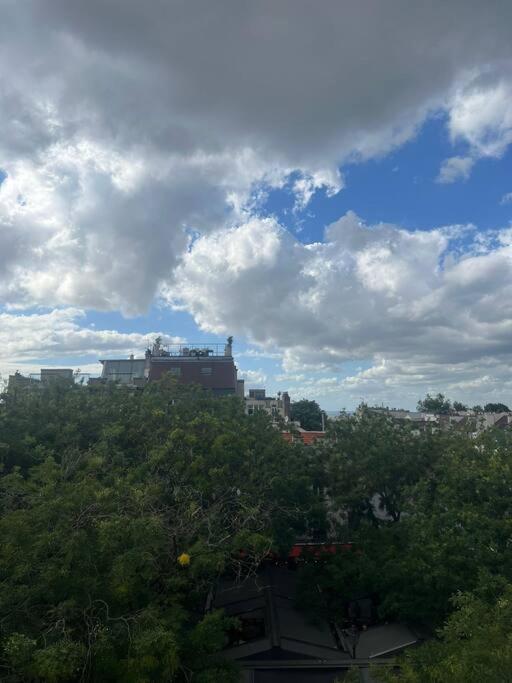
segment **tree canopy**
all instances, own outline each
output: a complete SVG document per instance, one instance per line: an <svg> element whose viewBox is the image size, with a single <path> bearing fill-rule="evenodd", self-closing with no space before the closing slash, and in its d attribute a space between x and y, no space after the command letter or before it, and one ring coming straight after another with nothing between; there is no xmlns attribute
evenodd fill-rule
<svg viewBox="0 0 512 683"><path fill-rule="evenodd" d="M239 680L235 666L222 658L222 649L233 622L221 612L203 613L207 594L225 572L243 579L272 551L285 553L298 537L316 539L337 538L353 549L304 566L300 573L298 605L316 617L321 610L332 620L348 619L347 604L356 596L372 595L380 619L419 623L431 640L398 660L401 679L379 670L374 680L399 680L411 683L504 681L510 670L510 609L512 577L512 435L507 431L488 430L479 436L427 426L420 430L387 414L364 409L328 423L326 437L311 447L287 443L266 414L247 415L237 397L213 398L200 389L180 386L168 378L139 390L110 386L86 387L50 385L8 393L0 400L0 678L9 683L159 681L212 683ZM311 600L311 584L320 586L325 599L321 607Z"/></svg>
<svg viewBox="0 0 512 683"><path fill-rule="evenodd" d="M303 429L310 431L317 431L322 430L326 421L326 417L324 413L317 402L313 400L302 399L302 400L292 402L291 407L291 419L294 421L298 421Z"/></svg>
<svg viewBox="0 0 512 683"><path fill-rule="evenodd" d="M503 403L497 402L499 403L487 403L484 407L484 412L493 413L505 412L509 412L509 407Z"/></svg>
<svg viewBox="0 0 512 683"><path fill-rule="evenodd" d="M428 412L436 414L449 414L452 409L451 402L441 392L434 396L428 393L423 400L419 400L417 406L417 410L423 412Z"/></svg>
<svg viewBox="0 0 512 683"><path fill-rule="evenodd" d="M247 416L237 398L212 399L204 393L166 381L137 392L117 387L88 388L52 386L6 395L0 407L0 454L2 465L0 500L0 581L0 648L8 681L191 681L239 680L233 666L218 657L230 622L219 612L202 617L206 596L219 574L225 571L244 573L255 567L271 548L288 547L297 535L308 531L309 516L321 525L317 501L309 486L303 448L287 444L265 415Z"/></svg>

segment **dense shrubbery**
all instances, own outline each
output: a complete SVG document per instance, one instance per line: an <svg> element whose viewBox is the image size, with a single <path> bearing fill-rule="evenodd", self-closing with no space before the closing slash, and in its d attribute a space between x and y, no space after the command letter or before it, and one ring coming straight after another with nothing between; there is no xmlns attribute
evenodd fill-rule
<svg viewBox="0 0 512 683"><path fill-rule="evenodd" d="M403 681L504 681L510 668L510 582L512 577L511 440L507 433L488 432L476 440L461 433L416 434L382 416L367 414L330 423L328 439L312 449L287 444L264 415L246 416L237 398L211 399L202 392L165 382L134 392L112 387L54 387L5 396L0 408L1 495L0 500L0 615L1 681L237 681L237 673L220 655L229 621L219 612L203 617L204 598L220 573L228 570L242 574L254 568L269 549L285 549L304 532L318 538L327 532L323 496L327 492L330 506L336 513L339 540L353 541L355 551L305 568L305 578L323 586L327 612L338 619L346 600L356 593L374 593L382 617L417 622L435 631L445 625L439 639L409 654L402 669ZM376 493L385 507L387 518L376 509ZM486 633L491 641L492 657L486 649ZM178 559L189 554L190 564Z"/></svg>

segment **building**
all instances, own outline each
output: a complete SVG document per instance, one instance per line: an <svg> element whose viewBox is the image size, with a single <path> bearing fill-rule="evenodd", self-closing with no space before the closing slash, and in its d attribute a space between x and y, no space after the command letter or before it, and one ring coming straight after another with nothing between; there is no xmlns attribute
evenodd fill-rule
<svg viewBox="0 0 512 683"><path fill-rule="evenodd" d="M146 382L149 374L149 363L146 358L136 359L131 355L129 359L117 359L99 360L103 367L101 375L101 379L122 385L131 386Z"/></svg>
<svg viewBox="0 0 512 683"><path fill-rule="evenodd" d="M62 382L70 384L73 383L74 378L74 374L72 369L68 368L42 368L40 372L40 381L46 384L53 382Z"/></svg>
<svg viewBox="0 0 512 683"><path fill-rule="evenodd" d="M279 392L277 397L266 397L266 389L250 389L248 397L245 398L245 409L247 414L252 415L257 411L264 411L274 419L279 417L286 421L290 420L291 408L290 395L286 392Z"/></svg>
<svg viewBox="0 0 512 683"><path fill-rule="evenodd" d="M37 381L30 377L23 375L17 370L14 374L9 376L7 390L11 392L21 389L26 388L33 385Z"/></svg>
<svg viewBox="0 0 512 683"><path fill-rule="evenodd" d="M372 664L391 664L393 655L418 642L419 638L408 626L401 624L374 624L370 609L364 600L353 601L358 616L352 618L357 639L352 640L349 624L330 622L320 617L313 621L298 609L296 598L297 582L300 570L265 562L255 575L249 576L242 582L227 578L220 581L208 602L207 609L223 609L227 616L237 617L237 624L229 634L229 641L223 653L225 657L237 661L242 668L243 681L255 683L277 683L281 681L296 681L316 683L333 683L354 667L358 668L363 678ZM316 590L318 602L322 602L322 594Z"/></svg>
<svg viewBox="0 0 512 683"><path fill-rule="evenodd" d="M215 395L238 395L243 397L244 385L243 380L238 380L236 367L232 353L232 338L228 338L227 344L175 344L163 345L158 337L150 349L146 350L145 358L137 359L132 356L128 359L101 360L103 367L101 378L105 381L110 381L129 386L140 386L148 382L158 381L168 374L182 384L194 384L209 390Z"/></svg>
<svg viewBox="0 0 512 683"><path fill-rule="evenodd" d="M283 431L282 434L285 440L291 443L299 443L301 442L305 445L313 445L317 440L325 438L326 431L311 431L305 430L298 426L294 426L294 431Z"/></svg>
<svg viewBox="0 0 512 683"><path fill-rule="evenodd" d="M42 368L39 373L32 373L28 376L23 375L18 371L9 376L8 385L8 391L31 387L36 387L53 383L66 384L70 385L82 378L88 378L88 375L78 374L69 368Z"/></svg>
<svg viewBox="0 0 512 683"><path fill-rule="evenodd" d="M415 434L429 430L433 431L455 429L475 436L488 429L510 429L512 425L512 412L486 413L477 413L473 411L453 412L446 414L437 414L394 409L366 407L356 410L356 415L360 417L366 412L390 418L398 423L410 425Z"/></svg>

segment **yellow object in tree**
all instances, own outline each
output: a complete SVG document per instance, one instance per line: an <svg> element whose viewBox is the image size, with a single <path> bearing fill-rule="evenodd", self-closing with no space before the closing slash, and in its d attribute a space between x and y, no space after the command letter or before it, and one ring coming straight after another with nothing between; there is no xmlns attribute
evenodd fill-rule
<svg viewBox="0 0 512 683"><path fill-rule="evenodd" d="M188 566L190 563L190 555L186 553L182 553L178 558L178 563L182 566Z"/></svg>

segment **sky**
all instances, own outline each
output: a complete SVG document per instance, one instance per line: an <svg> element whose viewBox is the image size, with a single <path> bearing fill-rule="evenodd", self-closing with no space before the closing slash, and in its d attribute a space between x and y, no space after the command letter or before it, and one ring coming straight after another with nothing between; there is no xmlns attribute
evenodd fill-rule
<svg viewBox="0 0 512 683"><path fill-rule="evenodd" d="M235 359L246 385L316 400L327 410L353 409L361 401L410 409L429 391L471 404L512 400L512 4L505 0L360 1L268 0L153 0L150 4L132 0L0 0L0 374L37 372L40 367L72 367L97 375L99 358L139 356L157 334L169 342L218 342L233 334Z"/></svg>

